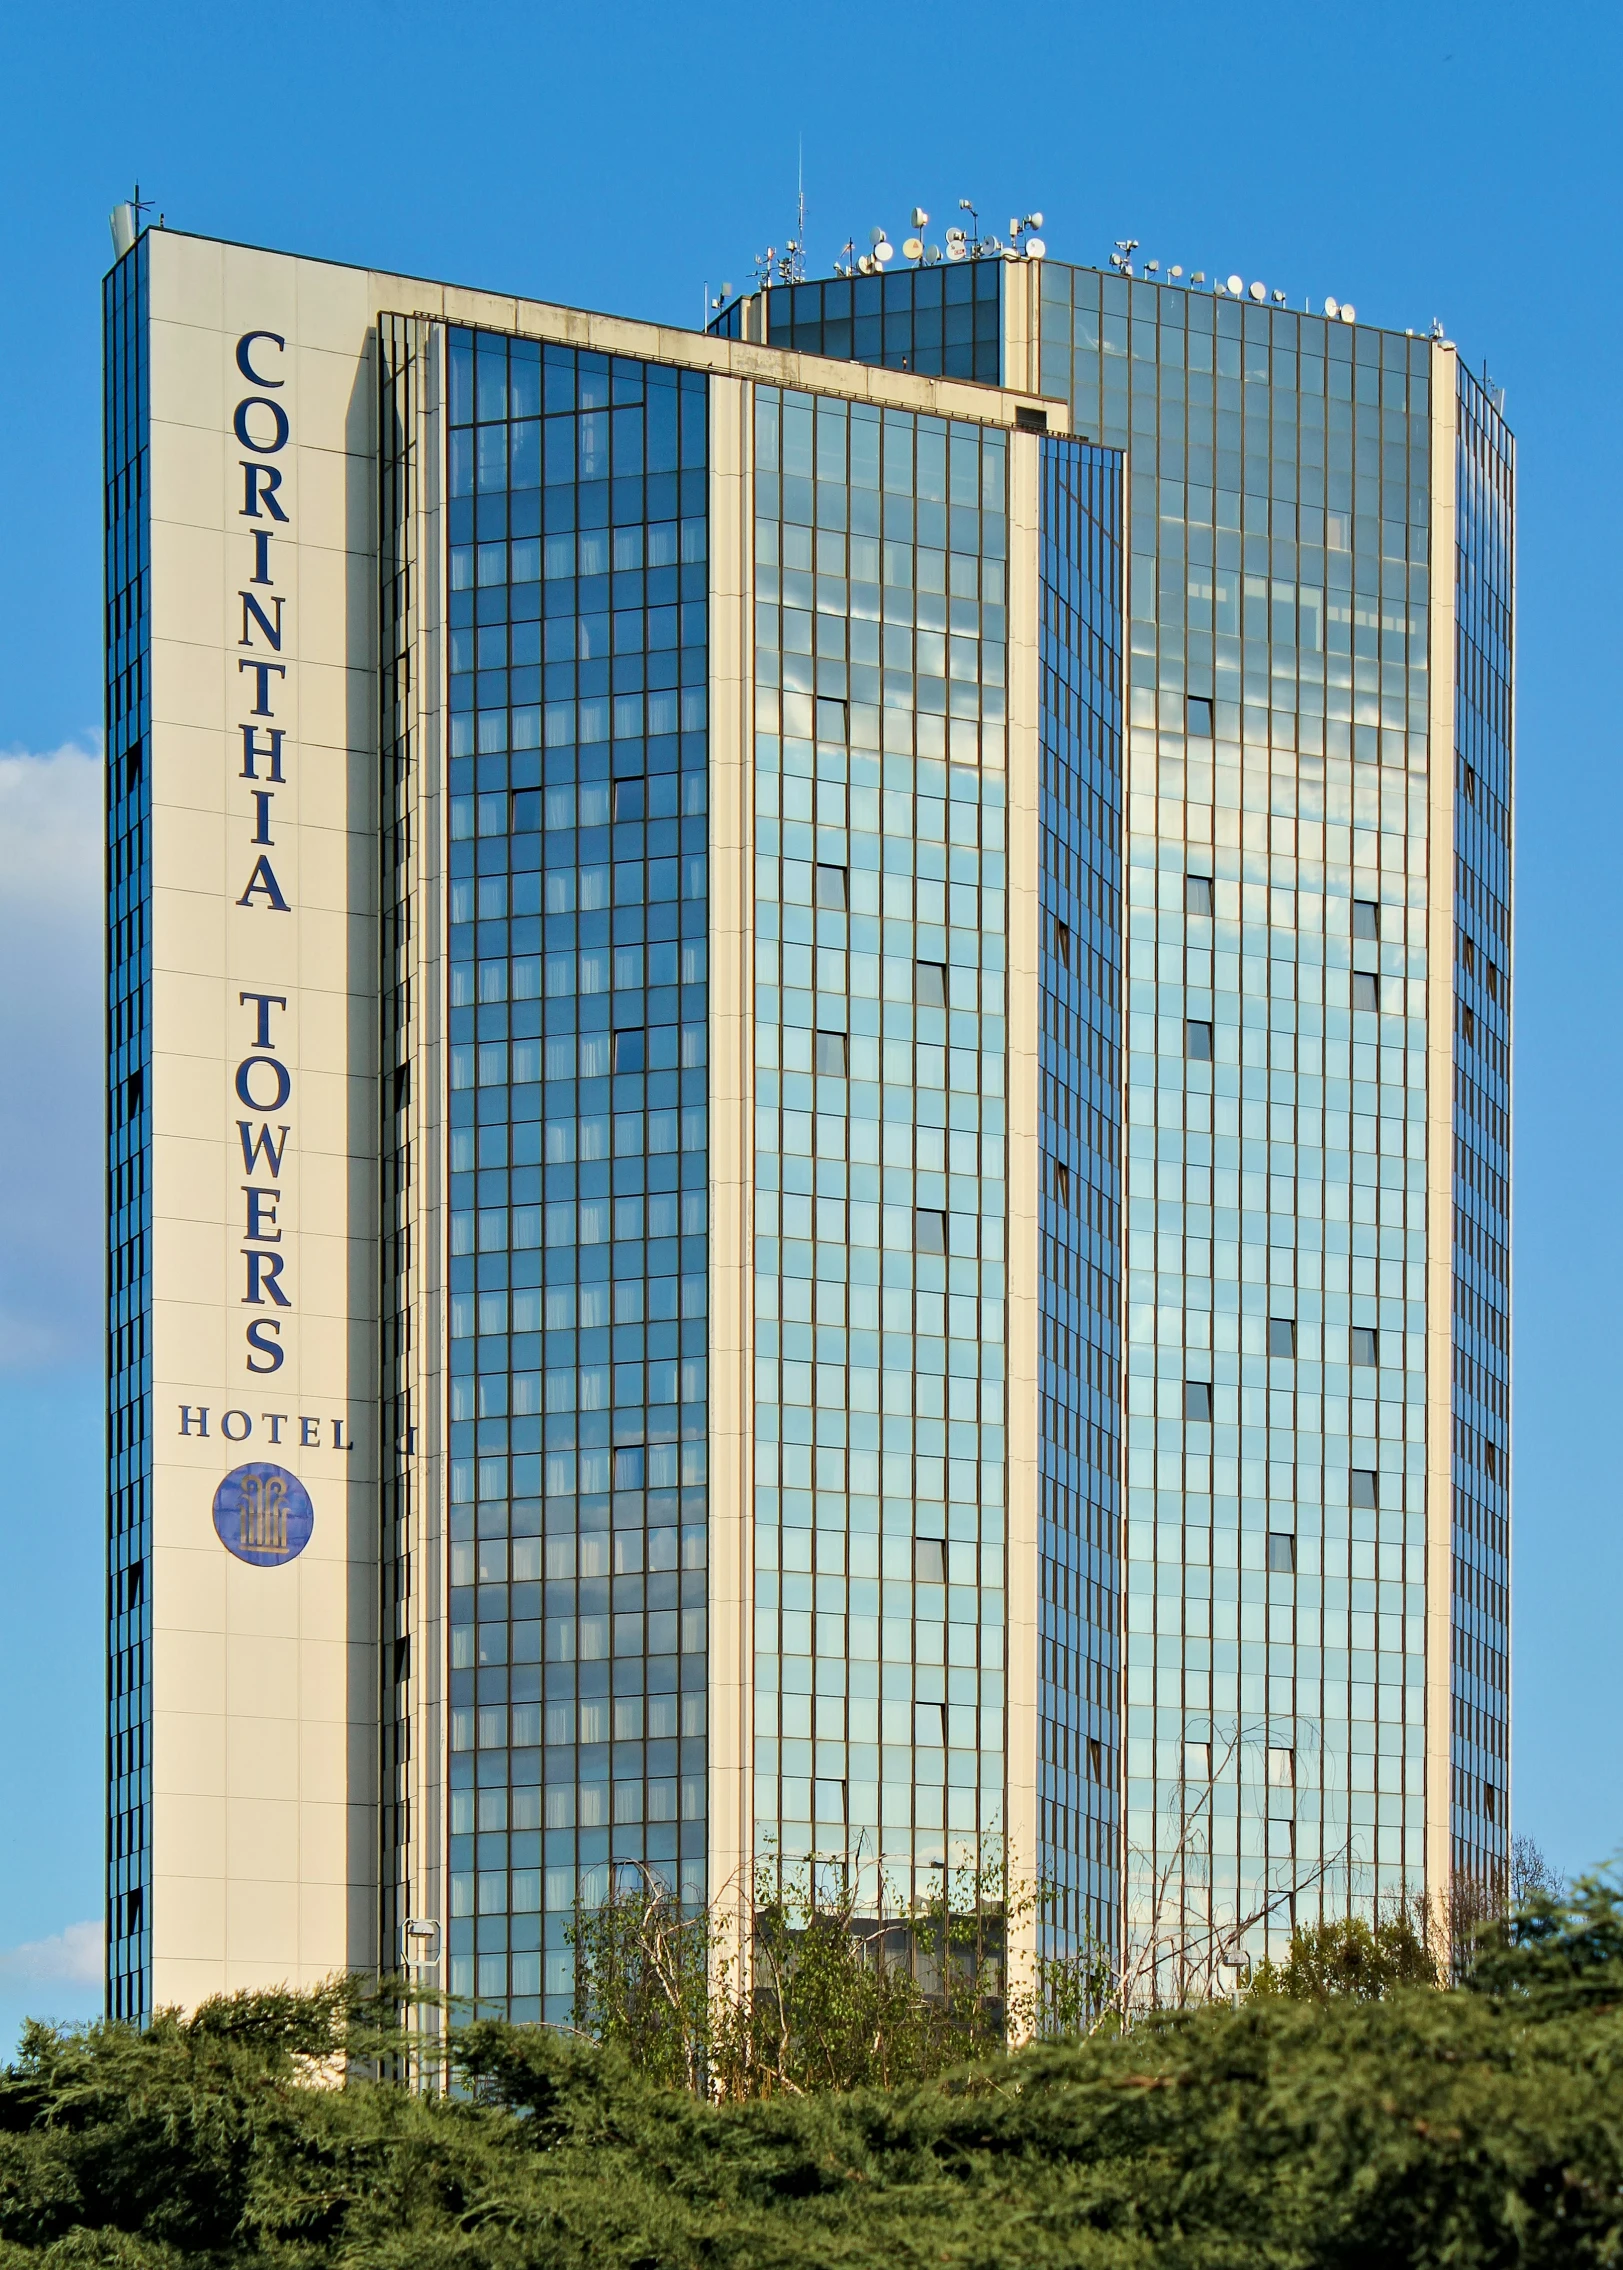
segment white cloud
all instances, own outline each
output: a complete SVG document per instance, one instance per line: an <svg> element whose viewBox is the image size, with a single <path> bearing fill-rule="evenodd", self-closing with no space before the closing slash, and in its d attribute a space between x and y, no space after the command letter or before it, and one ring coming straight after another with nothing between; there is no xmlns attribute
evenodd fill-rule
<svg viewBox="0 0 1623 2270"><path fill-rule="evenodd" d="M101 1335L102 1027L103 828L101 757L69 745L46 754L0 753L0 1061L7 1069L0 1091L0 1370L21 1371L52 1364L97 1362Z"/></svg>
<svg viewBox="0 0 1623 2270"><path fill-rule="evenodd" d="M61 1986L100 1985L104 1976L103 1924L95 1920L71 1924L55 1935L0 1951L0 1982L25 1981Z"/></svg>

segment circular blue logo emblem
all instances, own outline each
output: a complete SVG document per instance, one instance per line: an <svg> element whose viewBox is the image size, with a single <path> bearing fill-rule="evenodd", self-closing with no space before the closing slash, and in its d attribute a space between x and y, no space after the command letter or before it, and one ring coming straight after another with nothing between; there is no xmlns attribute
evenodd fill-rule
<svg viewBox="0 0 1623 2270"><path fill-rule="evenodd" d="M237 1467L219 1483L213 1501L214 1526L223 1545L237 1558L258 1567L278 1567L297 1557L309 1542L314 1526L313 1506L306 1489L294 1474L274 1464L257 1461Z"/></svg>

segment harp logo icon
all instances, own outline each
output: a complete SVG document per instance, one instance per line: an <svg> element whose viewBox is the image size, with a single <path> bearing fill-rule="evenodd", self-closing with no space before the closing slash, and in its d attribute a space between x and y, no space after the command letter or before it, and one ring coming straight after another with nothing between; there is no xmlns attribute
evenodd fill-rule
<svg viewBox="0 0 1623 2270"><path fill-rule="evenodd" d="M315 1521L309 1495L296 1476L277 1465L256 1461L236 1468L219 1483L213 1501L213 1520L220 1541L236 1557L257 1567L278 1567L297 1557L309 1542Z"/></svg>

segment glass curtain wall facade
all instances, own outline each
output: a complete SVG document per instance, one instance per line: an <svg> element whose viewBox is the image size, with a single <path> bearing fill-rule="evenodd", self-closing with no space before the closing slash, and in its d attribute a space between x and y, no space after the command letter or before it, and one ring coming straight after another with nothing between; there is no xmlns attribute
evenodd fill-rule
<svg viewBox="0 0 1623 2270"><path fill-rule="evenodd" d="M1276 1942L1298 1920L1395 1899L1425 1882L1427 1344L1449 1321L1428 1311L1427 1190L1449 1163L1427 1157L1428 1017L1453 1025L1454 1075L1451 1871L1492 1881L1508 1854L1508 1059L1513 463L1499 403L1433 343L1218 295L1044 262L1036 291L1024 265L981 264L1004 301L1005 359L1018 359L1034 302L1041 392L1067 400L1077 429L1127 453L1131 463L1122 1088L1126 1132L1124 1470L1125 1819L1130 1939L1157 1947L1160 1984ZM1458 395L1457 560L1433 621L1433 368ZM816 324L821 351L879 358L874 332L823 316L825 285L769 297ZM1429 802L1433 767L1456 769L1453 874ZM1438 891L1455 910L1455 968L1429 966L1427 920ZM1456 750L1433 746L1432 675L1453 671ZM875 307L905 306L923 271L865 281Z"/></svg>
<svg viewBox="0 0 1623 2270"><path fill-rule="evenodd" d="M1115 1947L1119 1932L1120 1589L1121 1153L1121 552L1123 464L1118 452L1048 437L1041 444L1040 542L1041 800L1041 1414L1039 1874L1053 1893L1039 1920L1044 1955Z"/></svg>
<svg viewBox="0 0 1623 2270"><path fill-rule="evenodd" d="M564 1936L578 1905L602 1897L612 1867L651 1871L689 1901L705 1896L707 397L704 375L455 327L448 334L450 812L450 1798L448 1987L526 2018L569 2018L575 1961Z"/></svg>
<svg viewBox="0 0 1623 2270"><path fill-rule="evenodd" d="M756 1224L755 1809L757 1859L883 1865L901 1893L1002 1847L1004 1793L1008 443L1001 430L759 387L755 399Z"/></svg>
<svg viewBox="0 0 1623 2270"><path fill-rule="evenodd" d="M107 1882L109 2015L144 2019L151 1929L146 1904L151 1835L151 1614L145 1579L150 1548L151 1430L151 1080L150 781L147 754L151 719L150 652L149 411L147 340L148 266L144 242L104 282L104 394L107 823L107 1481L108 1513Z"/></svg>
<svg viewBox="0 0 1623 2270"><path fill-rule="evenodd" d="M1042 373L1087 429L1133 450L1128 796L1126 1837L1129 1935L1152 1948L1163 1986L1237 1944L1277 1945L1295 1922L1404 1895L1422 1882L1425 1807L1426 1019L1430 350L1426 342L1057 266L1043 274Z"/></svg>
<svg viewBox="0 0 1623 2270"><path fill-rule="evenodd" d="M1451 1833L1453 1866L1460 1874L1482 1878L1502 1869L1508 1848L1509 1700L1509 1383L1510 965L1514 540L1514 451L1497 396L1462 370L1459 387L1454 791L1456 939L1455 985L1453 1342L1454 1612L1451 1635L1454 1755Z"/></svg>
<svg viewBox="0 0 1623 2270"><path fill-rule="evenodd" d="M744 327L751 321L764 328L764 343L798 352L875 364L885 368L998 383L1002 376L1000 262L980 260L776 287L762 295L734 301L711 326L718 336L737 338L760 336Z"/></svg>

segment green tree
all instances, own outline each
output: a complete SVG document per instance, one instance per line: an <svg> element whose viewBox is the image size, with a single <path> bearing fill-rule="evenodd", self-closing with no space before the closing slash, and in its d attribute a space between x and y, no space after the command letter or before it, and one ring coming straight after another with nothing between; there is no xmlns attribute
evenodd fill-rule
<svg viewBox="0 0 1623 2270"><path fill-rule="evenodd" d="M1406 1908L1372 1923L1360 1917L1331 1920L1293 1932L1286 1955L1279 1963L1264 1962L1254 1975L1249 1990L1250 1998L1322 2002L1338 1997L1377 2001L1404 1987L1435 1987L1438 1983L1436 1959Z"/></svg>

